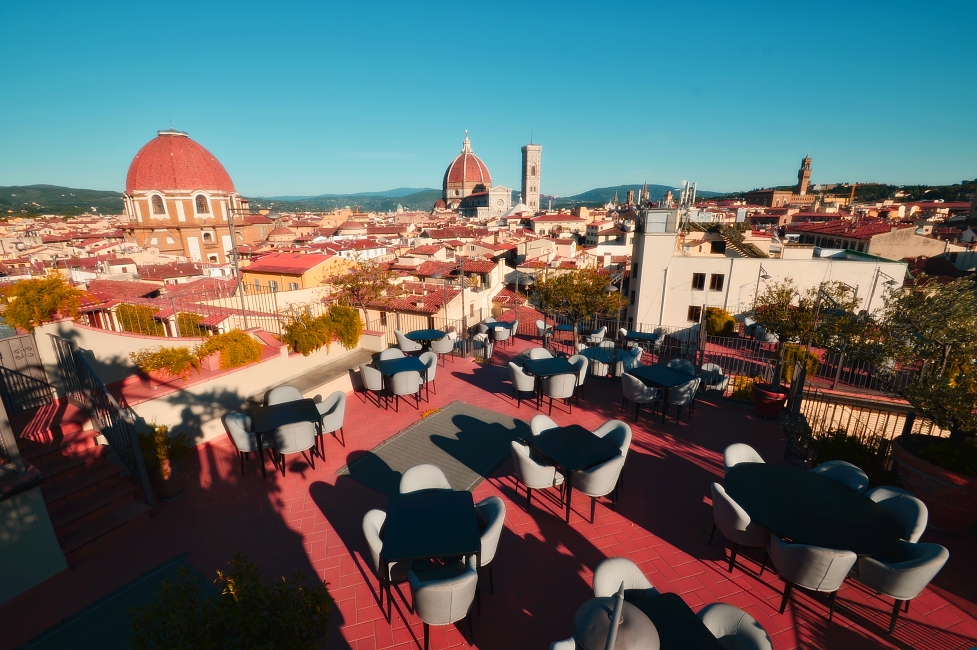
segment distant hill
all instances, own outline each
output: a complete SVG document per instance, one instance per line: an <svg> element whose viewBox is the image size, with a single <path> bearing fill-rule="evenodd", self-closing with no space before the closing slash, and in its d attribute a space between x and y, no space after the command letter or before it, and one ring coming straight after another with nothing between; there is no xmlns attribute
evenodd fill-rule
<svg viewBox="0 0 977 650"><path fill-rule="evenodd" d="M348 194L326 194L311 196L285 196L263 197L255 197L259 200L266 201L278 201L293 202L306 201L320 199L341 199L346 198L375 197L397 198L427 191L441 191L430 188L396 188L394 189L376 192L363 192Z"/></svg>
<svg viewBox="0 0 977 650"><path fill-rule="evenodd" d="M71 188L52 185L39 184L26 186L0 186L0 216L22 216L44 214L55 214L69 216L97 213L112 215L123 213L123 202L121 198L121 192Z"/></svg>
<svg viewBox="0 0 977 650"><path fill-rule="evenodd" d="M616 194L620 202L626 201L628 190L634 190L636 199L638 193L642 188L644 184L624 185L593 189L573 196L553 198L553 208L580 205L602 205L612 200ZM650 200L658 201L664 198L667 192L671 190L676 200L681 191L670 185L658 185L648 184L648 191ZM697 190L697 197L704 198L710 198L719 195L715 192ZM541 205L546 206L548 201L548 197L541 197Z"/></svg>
<svg viewBox="0 0 977 650"><path fill-rule="evenodd" d="M442 190L428 189L401 188L379 192L365 192L345 195L327 194L309 197L275 197L267 198L257 197L249 199L251 207L256 208L290 212L308 211L315 212L326 211L338 208L359 206L360 210L382 212L395 210L399 204L407 211L430 211L436 201L441 198Z"/></svg>

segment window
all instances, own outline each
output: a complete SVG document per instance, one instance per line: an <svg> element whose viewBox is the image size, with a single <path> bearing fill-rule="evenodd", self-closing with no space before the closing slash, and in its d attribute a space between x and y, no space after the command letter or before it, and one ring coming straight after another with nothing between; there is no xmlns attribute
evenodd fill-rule
<svg viewBox="0 0 977 650"><path fill-rule="evenodd" d="M724 274L712 274L710 278L710 291L722 291L724 284Z"/></svg>
<svg viewBox="0 0 977 650"><path fill-rule="evenodd" d="M199 213L208 213L209 209L207 203L206 197L202 195L198 195L195 200L196 212Z"/></svg>
<svg viewBox="0 0 977 650"><path fill-rule="evenodd" d="M531 168L531 176L536 176L537 173L536 168L537 170L536 165L532 165Z"/></svg>
<svg viewBox="0 0 977 650"><path fill-rule="evenodd" d="M723 240L721 241L711 241L711 253L716 254L725 254L727 242Z"/></svg>
<svg viewBox="0 0 977 650"><path fill-rule="evenodd" d="M289 290L292 291L300 289L298 283L293 282L289 282Z"/></svg>
<svg viewBox="0 0 977 650"><path fill-rule="evenodd" d="M217 263L218 261L218 256L213 254L208 256L208 261L213 263Z"/></svg>
<svg viewBox="0 0 977 650"><path fill-rule="evenodd" d="M701 318L701 306L691 306L688 308L687 319L690 322L699 322Z"/></svg>
<svg viewBox="0 0 977 650"><path fill-rule="evenodd" d="M204 243L205 242L213 242L213 237L212 233L208 232L204 232L202 235Z"/></svg>
<svg viewBox="0 0 977 650"><path fill-rule="evenodd" d="M256 279L255 282L255 289L260 290L261 288L261 283L260 279Z"/></svg>
<svg viewBox="0 0 977 650"><path fill-rule="evenodd" d="M166 214L165 209L163 201L161 197L155 194L152 198L152 206L154 214Z"/></svg>
<svg viewBox="0 0 977 650"><path fill-rule="evenodd" d="M277 292L278 290L278 285L277 281L271 280L269 280L268 283L269 290L272 292Z"/></svg>
<svg viewBox="0 0 977 650"><path fill-rule="evenodd" d="M386 327L387 325L387 313L385 312L380 312L380 325Z"/></svg>
<svg viewBox="0 0 977 650"><path fill-rule="evenodd" d="M174 244L175 242L175 240L171 237L167 236L166 239L166 243L169 244Z"/></svg>
<svg viewBox="0 0 977 650"><path fill-rule="evenodd" d="M692 281L691 288L694 291L700 291L704 289L705 283L705 273L694 273L692 277Z"/></svg>

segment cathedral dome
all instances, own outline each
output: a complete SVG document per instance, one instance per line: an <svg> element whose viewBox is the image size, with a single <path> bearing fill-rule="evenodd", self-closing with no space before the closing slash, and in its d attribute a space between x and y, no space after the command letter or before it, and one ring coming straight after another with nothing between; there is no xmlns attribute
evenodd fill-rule
<svg viewBox="0 0 977 650"><path fill-rule="evenodd" d="M203 190L235 193L235 189L228 173L221 163L205 148L188 137L187 133L171 130L158 131L158 135L137 153L129 168L126 181L126 192L153 190Z"/></svg>
<svg viewBox="0 0 977 650"><path fill-rule="evenodd" d="M470 142L466 131L466 135L461 153L456 157L448 167L444 175L443 188L446 194L450 187L469 190L460 196L466 195L476 186L481 185L483 191L491 187L491 177L488 169L481 159L472 152Z"/></svg>

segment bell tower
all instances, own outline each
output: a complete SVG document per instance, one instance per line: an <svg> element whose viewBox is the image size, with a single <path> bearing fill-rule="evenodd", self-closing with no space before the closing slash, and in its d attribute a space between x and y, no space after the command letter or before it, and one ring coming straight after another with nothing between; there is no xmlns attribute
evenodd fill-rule
<svg viewBox="0 0 977 650"><path fill-rule="evenodd" d="M531 144L522 147L522 192L523 200L529 209L534 212L539 211L540 181L541 145Z"/></svg>
<svg viewBox="0 0 977 650"><path fill-rule="evenodd" d="M812 172L811 167L811 159L809 154L802 160L802 164L798 172L798 185L797 189L798 195L803 196L807 194L810 177Z"/></svg>

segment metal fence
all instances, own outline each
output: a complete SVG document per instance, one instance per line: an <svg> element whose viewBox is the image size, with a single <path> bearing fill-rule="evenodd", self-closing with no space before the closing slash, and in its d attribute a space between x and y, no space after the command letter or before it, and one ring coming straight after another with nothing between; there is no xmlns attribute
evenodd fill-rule
<svg viewBox="0 0 977 650"><path fill-rule="evenodd" d="M95 429L104 437L121 463L137 482L148 505L154 507L152 490L135 429L133 413L124 411L76 348L73 342L50 334L59 370L68 398L88 410Z"/></svg>
<svg viewBox="0 0 977 650"><path fill-rule="evenodd" d="M15 414L30 410L51 403L53 399L53 390L50 384L14 370L0 366L0 395L9 414Z"/></svg>

